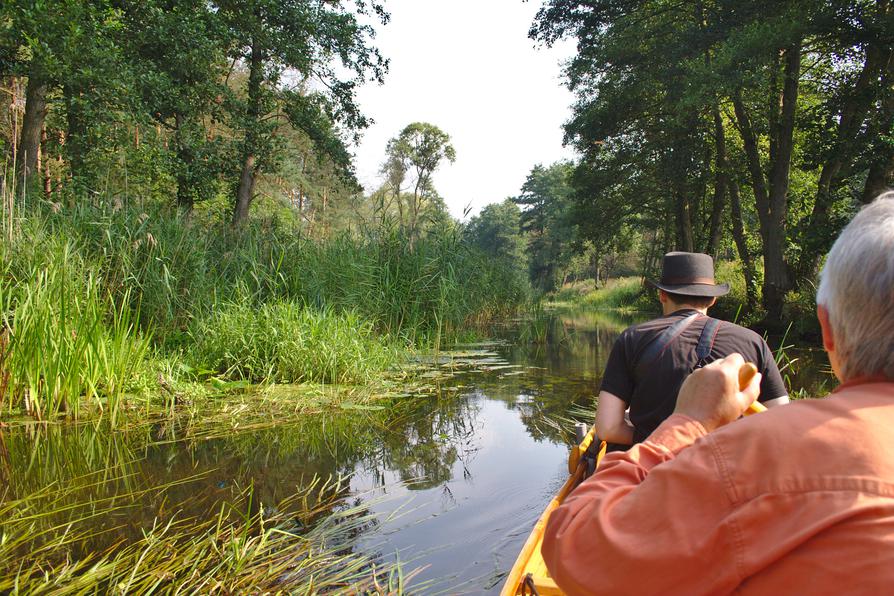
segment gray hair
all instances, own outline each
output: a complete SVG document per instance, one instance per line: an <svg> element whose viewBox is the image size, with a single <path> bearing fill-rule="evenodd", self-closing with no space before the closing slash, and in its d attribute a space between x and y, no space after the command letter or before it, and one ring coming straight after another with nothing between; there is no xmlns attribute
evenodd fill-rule
<svg viewBox="0 0 894 596"><path fill-rule="evenodd" d="M879 196L875 201L863 208L845 228L833 245L822 271L816 301L828 310L841 370L842 380L871 375L880 375L894 380L894 190Z"/></svg>

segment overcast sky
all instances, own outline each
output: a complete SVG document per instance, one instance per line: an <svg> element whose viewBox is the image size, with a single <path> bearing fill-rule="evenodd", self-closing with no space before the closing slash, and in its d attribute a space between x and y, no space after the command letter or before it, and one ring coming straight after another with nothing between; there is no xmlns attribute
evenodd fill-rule
<svg viewBox="0 0 894 596"><path fill-rule="evenodd" d="M548 164L574 155L570 149L562 147L562 124L569 118L572 95L561 84L561 63L573 53L573 44L537 49L526 33L541 2L533 0L386 0L385 6L392 16L389 24L380 28L374 43L391 62L384 86L370 85L360 90L358 98L362 111L377 121L365 133L361 144L356 149L357 176L369 192L381 184L380 168L387 140L415 120L435 124L450 135L458 158L454 164L445 163L435 175L433 182L454 216L460 218L467 204L475 214L485 205L518 194L528 172L536 163Z"/></svg>

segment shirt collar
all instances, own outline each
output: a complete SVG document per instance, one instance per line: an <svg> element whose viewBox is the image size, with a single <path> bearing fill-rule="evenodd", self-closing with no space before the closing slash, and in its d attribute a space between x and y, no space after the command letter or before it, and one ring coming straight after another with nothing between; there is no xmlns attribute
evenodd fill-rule
<svg viewBox="0 0 894 596"><path fill-rule="evenodd" d="M888 378L882 375L869 375L867 376L861 376L850 379L838 385L831 393L835 393L843 389L865 384L884 383L894 383L894 379Z"/></svg>

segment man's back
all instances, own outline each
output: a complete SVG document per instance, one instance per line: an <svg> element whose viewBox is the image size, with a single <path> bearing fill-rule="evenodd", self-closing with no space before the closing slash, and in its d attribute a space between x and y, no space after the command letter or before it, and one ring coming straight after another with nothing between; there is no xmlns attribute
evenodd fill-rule
<svg viewBox="0 0 894 596"><path fill-rule="evenodd" d="M616 341L608 360L601 388L626 402L630 409L630 419L634 427L634 442L641 442L673 411L678 388L698 363L696 348L709 317L699 315L674 338L660 354L648 355L649 347L660 341L661 332L680 321L698 312L692 309L684 309L671 314L627 328ZM720 322L713 337L709 338L710 352L704 364L734 353L741 353L746 360L754 363L763 376L760 401L765 402L786 396L787 392L771 352L762 338L752 331L728 322Z"/></svg>
<svg viewBox="0 0 894 596"><path fill-rule="evenodd" d="M894 425L894 382L849 386L822 400L807 400L739 421L706 435L699 426L673 415L650 439L627 454L607 454L597 473L575 490L551 518L544 544L544 554L554 578L571 594L623 592L707 594L740 592L758 594L795 593L813 594L871 592L867 587L894 586L894 451L889 434ZM633 493L628 487L640 481Z"/></svg>
<svg viewBox="0 0 894 596"><path fill-rule="evenodd" d="M894 444L890 438L894 422L894 382L844 386L826 399L809 400L744 420L706 438L713 443L716 466L726 469L731 510L727 522L740 541L738 565L749 593L776 593L785 589L814 594L851 591L867 585L894 587Z"/></svg>

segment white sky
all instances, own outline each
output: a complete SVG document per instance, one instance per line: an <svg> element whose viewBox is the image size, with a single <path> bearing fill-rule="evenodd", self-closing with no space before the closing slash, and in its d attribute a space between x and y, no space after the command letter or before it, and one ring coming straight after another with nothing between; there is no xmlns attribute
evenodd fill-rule
<svg viewBox="0 0 894 596"><path fill-rule="evenodd" d="M455 217L460 218L467 204L475 215L484 205L517 195L529 171L538 163L548 164L574 155L570 148L562 148L562 125L570 116L571 95L561 84L561 62L573 54L573 45L566 43L552 48L536 47L526 33L541 3L537 0L387 0L385 5L391 16L390 24L379 28L374 43L391 63L384 86L368 85L358 91L358 102L362 112L375 119L356 151L357 175L369 192L381 184L380 169L387 141L409 123L419 121L435 124L450 135L457 155L455 164L446 163L434 174L434 184Z"/></svg>

